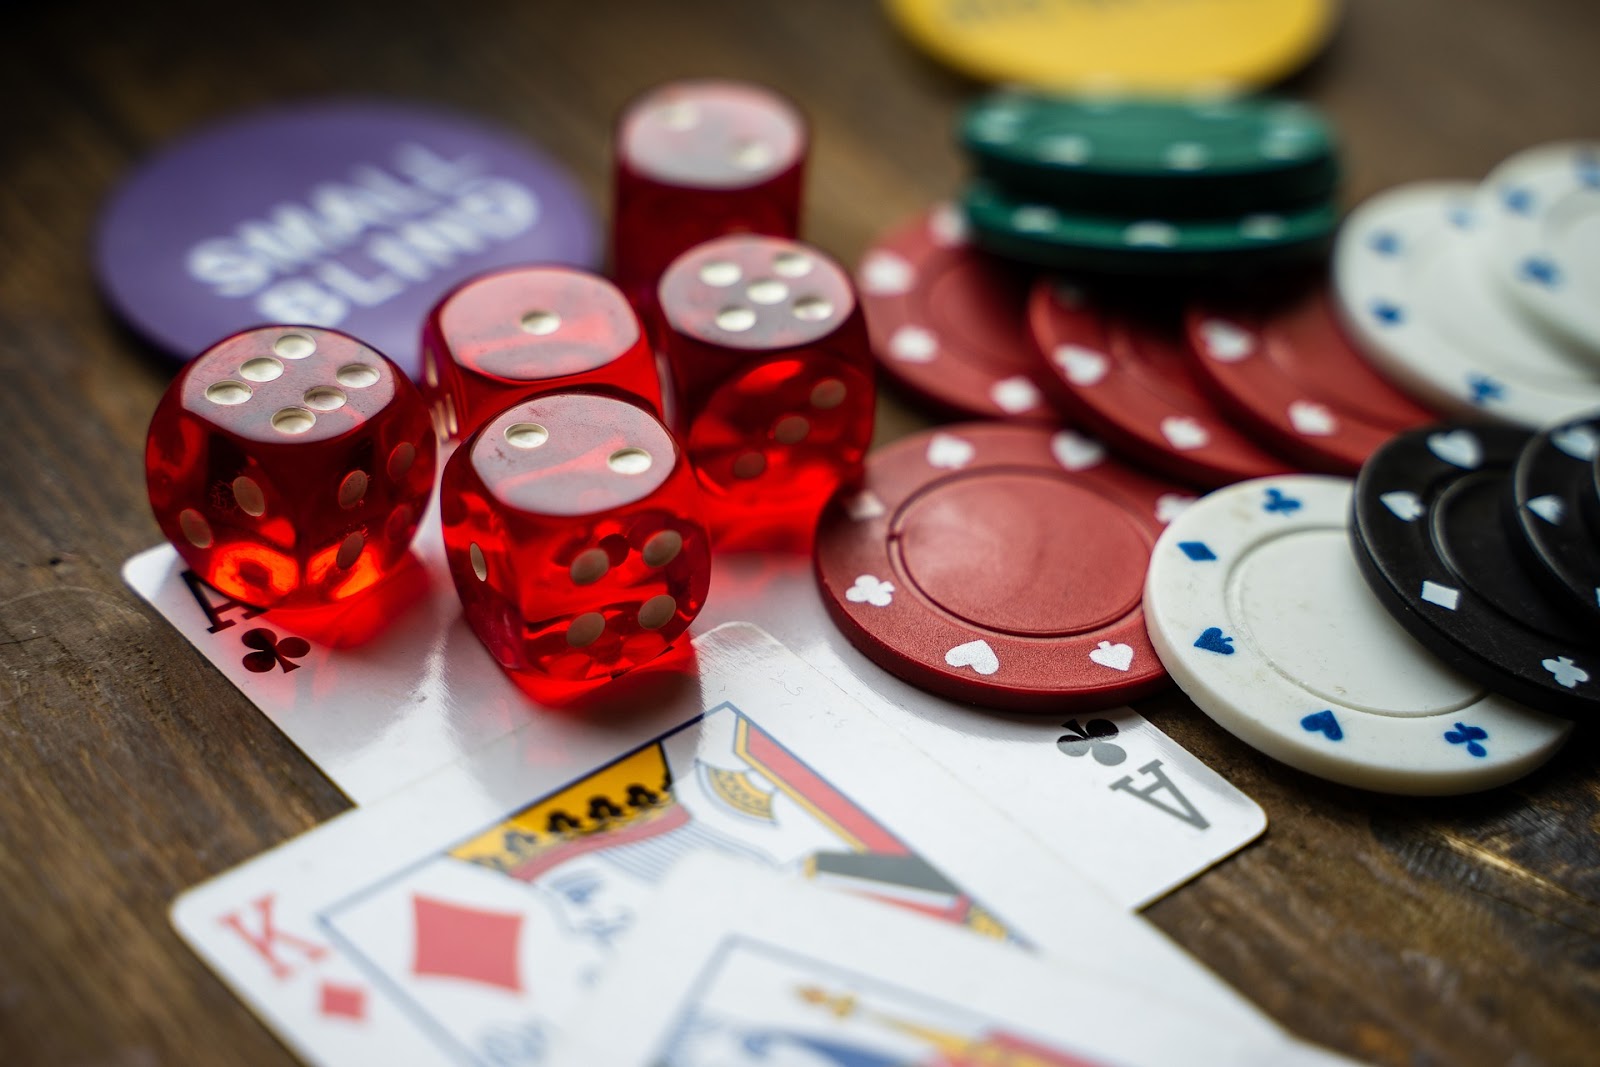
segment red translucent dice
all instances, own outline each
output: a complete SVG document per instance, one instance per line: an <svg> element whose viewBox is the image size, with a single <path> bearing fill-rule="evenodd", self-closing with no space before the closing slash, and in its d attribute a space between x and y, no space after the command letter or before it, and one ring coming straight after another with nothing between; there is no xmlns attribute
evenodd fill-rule
<svg viewBox="0 0 1600 1067"><path fill-rule="evenodd" d="M612 261L614 277L631 300L644 309L654 300L656 279L678 254L708 239L738 231L792 237L798 233L808 136L803 116L790 101L766 87L733 81L696 80L667 83L637 98L622 112L617 125Z"/></svg>
<svg viewBox="0 0 1600 1067"><path fill-rule="evenodd" d="M410 380L379 352L340 332L325 329L274 326L247 330L225 339L191 362L171 384L152 418L146 449L147 485L156 520L191 570L220 591L249 604L306 607L343 600L373 585L401 564L433 490L436 442L425 405Z"/></svg>
<svg viewBox="0 0 1600 1067"><path fill-rule="evenodd" d="M430 313L423 332L424 392L442 439L468 435L493 414L522 399L546 393L582 389L636 398L659 414L663 399L654 357L636 313L616 287L597 275L561 266L528 266L501 271L469 280L443 297Z"/></svg>
<svg viewBox="0 0 1600 1067"><path fill-rule="evenodd" d="M674 261L659 285L660 339L676 381L687 451L710 503L719 536L752 545L780 543L797 531L808 535L816 516L837 487L860 479L863 456L872 436L874 409L873 366L862 316L848 276L833 260L810 246L784 239L742 234L701 244Z"/></svg>
<svg viewBox="0 0 1600 1067"><path fill-rule="evenodd" d="M580 690L652 660L683 633L704 602L710 575L709 545L694 479L670 432L652 414L631 402L594 394L555 394L519 403L489 420L452 455L441 482L441 508L448 562L471 627L502 667L542 687L541 695L560 695L562 684Z"/></svg>

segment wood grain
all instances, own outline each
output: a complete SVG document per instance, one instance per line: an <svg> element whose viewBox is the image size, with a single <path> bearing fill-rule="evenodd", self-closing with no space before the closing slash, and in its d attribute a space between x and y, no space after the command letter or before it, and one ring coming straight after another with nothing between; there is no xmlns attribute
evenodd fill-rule
<svg viewBox="0 0 1600 1067"><path fill-rule="evenodd" d="M8 59L0 65L0 500L0 534L8 550L0 580L0 1062L14 1064L286 1063L290 1056L176 939L165 912L177 892L341 811L347 801L178 636L121 586L120 562L159 538L145 507L140 460L143 429L171 369L110 317L95 293L88 250L94 211L121 174L147 152L195 123L279 99L326 94L404 95L480 112L538 140L571 165L599 204L606 200L609 119L630 95L663 79L707 73L765 80L801 100L816 124L807 236L852 263L876 231L954 189L962 169L948 137L954 112L973 88L914 54L869 1L608 3L277 3L32 6L7 16ZM1435 802L1373 797L1316 781L1255 756L1173 694L1141 710L1263 804L1273 823L1264 841L1149 910L1156 923L1299 1034L1383 1064L1582 1064L1600 1060L1600 753L1589 729L1544 771L1489 796ZM1405 179L1478 176L1500 158L1533 141L1600 134L1594 58L1600 8L1587 0L1353 0L1329 53L1287 87L1329 109L1346 136L1350 200ZM887 440L921 424L920 416L886 398L878 436Z"/></svg>

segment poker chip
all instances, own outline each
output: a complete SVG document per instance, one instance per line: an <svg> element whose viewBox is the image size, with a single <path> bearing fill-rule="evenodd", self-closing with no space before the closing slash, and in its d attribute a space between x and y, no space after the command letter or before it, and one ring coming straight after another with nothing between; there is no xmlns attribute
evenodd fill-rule
<svg viewBox="0 0 1600 1067"><path fill-rule="evenodd" d="M1600 412L1541 432L1523 448L1513 469L1511 483L1516 520L1534 573L1545 577L1547 589L1593 621L1600 618L1600 497L1596 493L1595 472L1600 469Z"/></svg>
<svg viewBox="0 0 1600 1067"><path fill-rule="evenodd" d="M1034 286L1029 305L1029 321L1035 341L1053 374L1063 408L1084 425L1130 455L1175 479L1211 487L1287 471L1286 464L1232 426L1200 390L1179 324L1149 314L1137 316L1093 305L1075 285L1043 278Z"/></svg>
<svg viewBox="0 0 1600 1067"><path fill-rule="evenodd" d="M1491 269L1522 310L1593 359L1600 360L1600 141L1542 145L1509 158L1492 172L1484 183L1483 212L1486 221Z"/></svg>
<svg viewBox="0 0 1600 1067"><path fill-rule="evenodd" d="M188 361L222 337L265 321L340 328L383 352L414 377L419 373L422 322L437 299L470 276L512 265L539 261L593 269L599 261L599 230L592 210L573 177L543 151L505 130L436 108L386 102L341 100L307 103L251 113L202 128L164 147L119 185L102 209L95 241L95 271L108 300L138 332L174 358Z"/></svg>
<svg viewBox="0 0 1600 1067"><path fill-rule="evenodd" d="M1144 607L1151 640L1173 679L1201 711L1242 740L1273 758L1316 776L1365 789L1404 794L1447 795L1492 788L1528 773L1554 754L1571 731L1571 723L1516 704L1449 669L1399 627L1360 579L1348 536L1352 482L1328 475L1296 475L1245 482L1211 493L1174 519L1155 546L1145 584Z"/></svg>
<svg viewBox="0 0 1600 1067"><path fill-rule="evenodd" d="M1356 481L1352 535L1357 562L1369 586L1404 628L1446 664L1513 700L1566 716L1592 716L1600 711L1600 649L1592 623L1577 623L1520 563L1511 524L1503 521L1509 476L1530 434L1514 427L1445 425L1402 433L1373 455Z"/></svg>
<svg viewBox="0 0 1600 1067"><path fill-rule="evenodd" d="M1280 79L1306 62L1331 32L1337 8L1333 0L1189 0L1178 4L1156 0L1123 0L1117 3L953 3L948 0L886 0L889 16L914 43L950 66L980 80L1094 92L1114 91L1167 94L1264 84Z"/></svg>
<svg viewBox="0 0 1600 1067"><path fill-rule="evenodd" d="M1029 278L1013 266L990 258L967 245L965 222L952 204L940 204L923 216L884 235L864 256L858 270L858 287L876 361L896 384L928 404L959 416L1046 421L1059 419L1040 388L1039 359L1024 324Z"/></svg>
<svg viewBox="0 0 1600 1067"><path fill-rule="evenodd" d="M1271 206L1324 201L1333 194L1338 176L1333 135L1326 122L1307 105L1277 100L1113 100L1058 97L1014 90L990 94L969 107L959 124L960 141L981 175L1014 192L1081 209L1140 214L1155 204L1172 213L1244 215Z"/></svg>
<svg viewBox="0 0 1600 1067"><path fill-rule="evenodd" d="M1277 451L1314 470L1353 475L1372 452L1396 432L1433 421L1434 416L1378 376L1354 348L1336 322L1326 285L1318 282L1278 299L1224 302L1205 300L1190 303L1184 319L1196 369L1220 404Z"/></svg>
<svg viewBox="0 0 1600 1067"><path fill-rule="evenodd" d="M1336 302L1341 319L1367 356L1383 374L1420 401L1439 410L1469 417L1486 417L1535 427L1567 419L1600 405L1600 367L1573 355L1571 349L1524 323L1485 268L1475 230L1481 223L1472 185L1452 182L1425 182L1398 187L1372 197L1351 214L1337 239L1334 257Z"/></svg>
<svg viewBox="0 0 1600 1067"><path fill-rule="evenodd" d="M1322 255L1338 221L1337 209L1330 202L1236 216L1192 219L1086 214L1018 195L981 179L970 184L961 200L977 244L997 255L1030 264L1064 271L1139 276L1193 276L1254 271L1270 266L1311 261Z"/></svg>
<svg viewBox="0 0 1600 1067"><path fill-rule="evenodd" d="M1191 500L1184 492L1112 461L1101 444L1069 430L990 422L961 424L904 438L869 455L862 489L836 497L820 520L814 562L823 600L838 627L868 658L912 684L947 697L995 707L1039 712L1106 707L1148 695L1165 685L1165 675L1147 639L1140 604L1142 578L1150 549L1165 522Z"/></svg>

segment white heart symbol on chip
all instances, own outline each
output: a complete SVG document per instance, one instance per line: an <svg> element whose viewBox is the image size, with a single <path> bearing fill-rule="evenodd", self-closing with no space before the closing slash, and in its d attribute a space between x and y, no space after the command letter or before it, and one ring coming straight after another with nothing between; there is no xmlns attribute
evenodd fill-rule
<svg viewBox="0 0 1600 1067"><path fill-rule="evenodd" d="M934 359L938 351L938 339L930 330L914 325L900 327L890 338L889 347L891 356L900 361L914 363L927 363Z"/></svg>
<svg viewBox="0 0 1600 1067"><path fill-rule="evenodd" d="M932 438L926 452L926 459L930 466L942 469L959 469L967 465L975 455L975 449L970 443L960 438L945 433L935 433Z"/></svg>
<svg viewBox="0 0 1600 1067"><path fill-rule="evenodd" d="M998 381L991 389L990 395L995 404L1003 411L1010 414L1016 414L1030 410L1038 406L1041 400L1038 389L1025 377L1017 376Z"/></svg>
<svg viewBox="0 0 1600 1067"><path fill-rule="evenodd" d="M1338 426L1337 419L1327 407L1310 401L1298 400L1289 405L1288 414L1291 425L1298 433L1308 436L1329 436L1336 431Z"/></svg>
<svg viewBox="0 0 1600 1067"><path fill-rule="evenodd" d="M1199 330L1206 354L1215 360L1226 363L1237 362L1251 355L1255 347L1253 336L1248 332L1225 320L1217 319L1208 319L1201 324Z"/></svg>
<svg viewBox="0 0 1600 1067"><path fill-rule="evenodd" d="M1109 366L1109 359L1100 352L1077 345L1065 344L1053 349L1052 358L1073 384L1081 386L1092 386L1104 378Z"/></svg>
<svg viewBox="0 0 1600 1067"><path fill-rule="evenodd" d="M1469 470L1476 469L1482 462L1482 447L1475 435L1466 430L1458 429L1449 432L1432 434L1427 437L1427 447L1438 458L1459 468Z"/></svg>
<svg viewBox="0 0 1600 1067"><path fill-rule="evenodd" d="M999 661L991 647L982 638L950 648L945 657L946 663L955 668L969 667L978 674L986 676L994 674L999 668Z"/></svg>
<svg viewBox="0 0 1600 1067"><path fill-rule="evenodd" d="M1418 495L1409 491L1393 491L1380 496L1381 502L1398 518L1406 522L1412 522L1423 515L1425 510Z"/></svg>
<svg viewBox="0 0 1600 1067"><path fill-rule="evenodd" d="M1203 447L1209 443L1209 435L1200 423L1188 416L1169 416L1160 422L1160 430L1173 447L1180 450L1190 450Z"/></svg>
<svg viewBox="0 0 1600 1067"><path fill-rule="evenodd" d="M1125 672L1130 668L1133 658L1133 649L1127 644L1113 644L1108 641L1101 641L1095 649L1089 652L1089 658L1097 664L1119 671Z"/></svg>
<svg viewBox="0 0 1600 1067"><path fill-rule="evenodd" d="M1155 515L1160 524L1166 525L1194 503L1196 498L1179 494L1170 493L1159 496L1156 502Z"/></svg>
<svg viewBox="0 0 1600 1067"><path fill-rule="evenodd" d="M915 281L915 270L909 262L895 253L879 251L869 255L863 264L861 271L862 290L872 294L897 295L910 291Z"/></svg>
<svg viewBox="0 0 1600 1067"><path fill-rule="evenodd" d="M1052 436L1050 445L1053 456L1062 467L1069 471L1078 471L1097 465L1105 459L1105 449L1099 442L1070 430L1062 430Z"/></svg>
<svg viewBox="0 0 1600 1067"><path fill-rule="evenodd" d="M1529 500L1526 505L1528 509L1547 523L1551 525L1559 525L1563 520L1565 511L1563 499L1553 495L1544 495Z"/></svg>
<svg viewBox="0 0 1600 1067"><path fill-rule="evenodd" d="M1571 426L1552 434L1551 440L1561 451L1573 458L1584 461L1592 460L1600 450L1600 435L1587 426Z"/></svg>

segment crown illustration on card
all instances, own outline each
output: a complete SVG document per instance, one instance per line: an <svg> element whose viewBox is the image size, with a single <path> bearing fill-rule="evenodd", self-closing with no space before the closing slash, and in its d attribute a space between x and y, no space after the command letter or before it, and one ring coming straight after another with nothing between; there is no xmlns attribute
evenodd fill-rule
<svg viewBox="0 0 1600 1067"><path fill-rule="evenodd" d="M637 841L684 825L689 817L673 796L671 770L661 744L651 744L619 759L588 776L526 806L484 832L448 851L451 857L490 868L527 882L574 856Z"/></svg>

